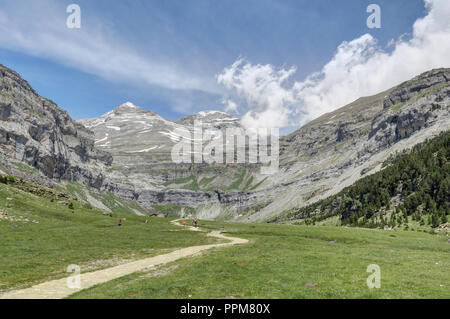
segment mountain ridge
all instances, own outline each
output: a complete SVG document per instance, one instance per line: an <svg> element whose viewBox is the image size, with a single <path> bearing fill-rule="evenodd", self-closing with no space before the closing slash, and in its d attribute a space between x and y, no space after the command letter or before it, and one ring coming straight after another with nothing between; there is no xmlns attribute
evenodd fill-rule
<svg viewBox="0 0 450 319"><path fill-rule="evenodd" d="M22 79L18 74L1 67L1 115L0 128L4 131L0 146L5 170L11 170L8 160L12 158L31 166L50 179L75 181L128 200L135 200L147 210L162 209L179 216L186 209L202 218L244 221L262 221L272 217L287 209L308 204L336 193L360 178L381 169L381 164L391 153L411 146L448 128L450 124L448 108L450 104L450 69L437 69L426 72L389 90L370 97L361 98L348 105L323 115L288 135L280 137L280 165L278 174L266 177L259 172L260 165L240 164L235 165L196 163L174 164L171 159L170 152L174 144L180 140L179 130L191 133L189 126L196 120L202 120L210 130L224 130L229 127L240 127L237 117L218 111L204 111L172 121L127 102L97 118L73 121L67 113L48 100L42 98L28 85L20 85ZM21 150L35 146L35 155L43 152L32 140L42 138L48 142L48 125L58 133L58 143L49 149L62 149L59 172L68 169L72 174L49 174L55 168L51 161L32 162L29 157L24 157ZM7 142L6 133L14 122L26 122L30 130L16 137L15 143ZM39 117L44 111L54 115L49 123ZM17 115L8 122L11 105Z"/></svg>

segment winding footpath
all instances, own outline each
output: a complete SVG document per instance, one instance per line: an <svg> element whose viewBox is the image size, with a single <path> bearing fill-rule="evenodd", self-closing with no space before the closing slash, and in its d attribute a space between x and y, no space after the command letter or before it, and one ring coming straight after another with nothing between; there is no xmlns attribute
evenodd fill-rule
<svg viewBox="0 0 450 319"><path fill-rule="evenodd" d="M187 257L192 256L206 250L213 248L226 247L238 244L246 244L249 240L234 237L230 237L223 235L218 231L213 231L207 234L209 236L230 241L226 243L194 246L178 249L172 252L123 264L105 269L81 274L81 288L77 289L72 288L68 288L67 282L68 278L59 279L46 282L24 289L8 292L0 296L0 299L62 299L82 290L125 276L135 272L143 271L151 267L159 266ZM188 226L182 226L176 220L171 222L175 225L183 227L193 231L198 231L201 229Z"/></svg>

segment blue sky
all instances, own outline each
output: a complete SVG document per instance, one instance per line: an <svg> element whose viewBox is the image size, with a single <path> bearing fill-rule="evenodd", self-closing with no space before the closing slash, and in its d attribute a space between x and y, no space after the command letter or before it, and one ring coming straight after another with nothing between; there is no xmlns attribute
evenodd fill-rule
<svg viewBox="0 0 450 319"><path fill-rule="evenodd" d="M349 42L369 33L371 37L364 46L374 46L388 56L396 49L396 45L386 46L393 38L396 42L402 35L407 34L403 41L408 41L412 36L414 21L427 15L432 9L426 9L423 0L347 0L343 1L329 0L308 1L300 0L220 0L171 1L124 0L120 1L90 0L59 1L55 0L0 0L0 63L17 71L42 95L56 102L76 119L99 116L127 100L172 119L207 109L226 109L225 100L233 100L239 107L234 109L242 117L248 112L264 112L270 105L265 105L264 98L249 102L249 89L237 86L231 79L218 84L217 77L239 59L244 58L234 75L241 74L246 64L251 71L258 66L271 66L269 73L296 68L287 82L279 82L280 88L288 92L315 72L323 72L325 66L336 57L338 47L345 41ZM281 99L287 118L296 118L279 126L296 126L330 109L331 107L315 112L308 111L307 97ZM81 8L82 29L67 29L65 22L68 15L65 10L70 3L77 3ZM366 26L367 6L373 2L381 6L382 29L370 29ZM381 89L375 85L361 90L362 94ZM426 0L437 4L444 6L442 0ZM354 97L344 96L341 103ZM333 108L341 106L339 98Z"/></svg>

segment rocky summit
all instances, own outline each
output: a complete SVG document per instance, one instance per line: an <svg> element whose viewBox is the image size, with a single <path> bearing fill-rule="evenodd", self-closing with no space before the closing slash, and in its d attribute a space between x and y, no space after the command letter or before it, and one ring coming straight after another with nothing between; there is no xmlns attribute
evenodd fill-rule
<svg viewBox="0 0 450 319"><path fill-rule="evenodd" d="M37 171L42 183L59 183L63 181L74 181L102 192L107 192L126 200L135 200L148 211L157 208L175 215L194 214L201 218L248 221L263 221L293 207L301 207L334 194L366 175L377 172L391 155L409 148L450 128L450 69L431 70L393 88L370 97L365 97L316 119L292 133L280 138L280 161L278 173L271 175L263 175L258 164L174 163L171 157L173 146L186 136L192 136L193 124L200 121L212 132L241 127L239 118L217 111L205 111L173 121L165 119L154 112L143 109L128 101L98 118L73 121L68 114L51 101L40 96L13 70L0 66L0 135L1 169L5 172L24 172L24 168ZM199 142L191 138L192 145Z"/></svg>

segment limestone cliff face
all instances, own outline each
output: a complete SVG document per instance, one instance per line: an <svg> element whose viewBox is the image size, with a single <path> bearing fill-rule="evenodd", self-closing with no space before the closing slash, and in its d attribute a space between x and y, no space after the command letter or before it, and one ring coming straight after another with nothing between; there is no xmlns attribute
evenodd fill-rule
<svg viewBox="0 0 450 319"><path fill-rule="evenodd" d="M397 87L384 99L383 106L383 112L381 112L373 119L371 132L369 134L369 140L373 142L369 149L373 152L379 150L380 148L387 147L401 140L409 137L421 129L448 122L450 99L450 70L446 69L439 69L427 72Z"/></svg>
<svg viewBox="0 0 450 319"><path fill-rule="evenodd" d="M39 170L48 179L78 181L94 186L101 186L103 179L102 171L104 166L110 165L112 161L112 156L93 147L93 133L72 120L68 114L51 101L42 97L23 79L15 72L5 67L0 64L0 153L10 159L27 164Z"/></svg>

